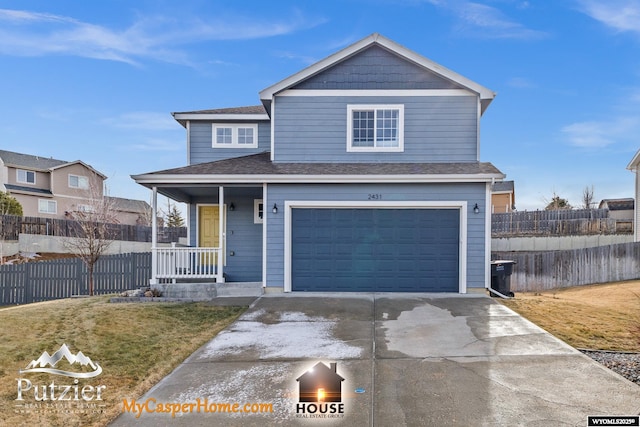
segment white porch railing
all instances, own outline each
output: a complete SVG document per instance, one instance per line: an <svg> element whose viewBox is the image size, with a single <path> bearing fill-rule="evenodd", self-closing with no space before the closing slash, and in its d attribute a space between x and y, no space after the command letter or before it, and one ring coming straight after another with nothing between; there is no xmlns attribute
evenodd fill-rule
<svg viewBox="0 0 640 427"><path fill-rule="evenodd" d="M206 247L163 247L152 249L155 253L157 261L155 278L174 279L216 278L216 282L224 282L221 266L217 264L222 262L222 252L220 248Z"/></svg>

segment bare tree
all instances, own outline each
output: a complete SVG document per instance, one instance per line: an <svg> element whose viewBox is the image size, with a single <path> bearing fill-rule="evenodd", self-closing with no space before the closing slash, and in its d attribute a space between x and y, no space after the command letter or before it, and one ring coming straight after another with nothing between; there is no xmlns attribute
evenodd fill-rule
<svg viewBox="0 0 640 427"><path fill-rule="evenodd" d="M582 203L584 209L591 209L595 203L594 196L594 188L592 184L591 187L587 186L583 189Z"/></svg>
<svg viewBox="0 0 640 427"><path fill-rule="evenodd" d="M69 218L76 221L71 232L73 236L65 241L65 247L83 261L87 268L89 284L88 288L90 297L94 295L94 275L95 265L113 241L115 234L112 224L117 224L117 212L114 205L114 198L104 197L102 191L95 185L91 185L85 190L86 204L75 205L75 210L68 213Z"/></svg>
<svg viewBox="0 0 640 427"><path fill-rule="evenodd" d="M561 198L554 190L551 200L544 199L544 201L547 205L546 204L545 210L549 211L550 210L559 210L572 209L572 207L569 203L567 199Z"/></svg>

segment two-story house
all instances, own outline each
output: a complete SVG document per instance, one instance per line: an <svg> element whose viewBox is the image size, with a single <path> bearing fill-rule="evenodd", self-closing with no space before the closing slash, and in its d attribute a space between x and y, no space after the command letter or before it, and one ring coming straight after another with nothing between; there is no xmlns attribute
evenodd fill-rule
<svg viewBox="0 0 640 427"><path fill-rule="evenodd" d="M0 150L0 190L8 193L21 203L24 216L63 219L67 218L69 212L88 210L92 208L92 198L99 198L103 197L105 175L80 160L70 162L61 160L4 150ZM150 218L150 207L147 202L112 197L114 209L121 224L135 225L142 218Z"/></svg>
<svg viewBox="0 0 640 427"><path fill-rule="evenodd" d="M495 96L492 91L380 35L374 34L261 91L259 106L174 113L174 118L185 127L187 136L188 166L132 176L135 181L153 190L155 207L158 193L188 204L190 248L154 249L154 279L210 278L230 282L261 282L267 291L332 291L461 292L484 289L489 284L491 185L505 177L493 164L479 162L480 118Z"/></svg>

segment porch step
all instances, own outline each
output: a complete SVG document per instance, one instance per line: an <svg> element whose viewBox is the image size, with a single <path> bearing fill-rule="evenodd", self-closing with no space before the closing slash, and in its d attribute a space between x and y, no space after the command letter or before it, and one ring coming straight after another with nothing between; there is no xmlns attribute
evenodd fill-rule
<svg viewBox="0 0 640 427"><path fill-rule="evenodd" d="M179 283L157 284L152 287L161 290L163 297L186 299L198 301L209 301L215 298L232 297L254 297L261 296L263 292L262 282L228 282L226 283Z"/></svg>

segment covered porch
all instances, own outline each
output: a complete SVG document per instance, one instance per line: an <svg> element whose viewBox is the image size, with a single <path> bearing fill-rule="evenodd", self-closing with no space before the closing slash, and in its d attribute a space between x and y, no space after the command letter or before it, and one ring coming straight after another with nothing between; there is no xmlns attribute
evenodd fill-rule
<svg viewBox="0 0 640 427"><path fill-rule="evenodd" d="M265 184L216 184L156 182L148 185L141 183L151 189L153 214L152 219L153 234L152 247L152 272L151 285L185 283L190 284L217 283L260 283L265 286L265 274L264 251L266 247L266 227L263 220L264 212ZM188 236L186 245L173 244L169 247L159 247L156 237L159 216L158 193L174 201L187 204L187 216Z"/></svg>

